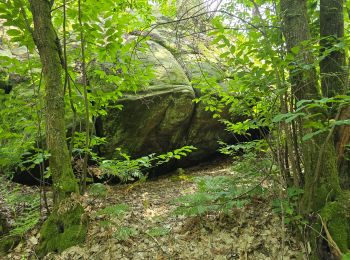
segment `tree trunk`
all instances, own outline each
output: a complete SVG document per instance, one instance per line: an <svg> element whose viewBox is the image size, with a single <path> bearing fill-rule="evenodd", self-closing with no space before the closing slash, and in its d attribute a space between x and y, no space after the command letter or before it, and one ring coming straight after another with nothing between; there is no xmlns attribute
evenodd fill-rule
<svg viewBox="0 0 350 260"><path fill-rule="evenodd" d="M338 159L338 165L341 184L341 187L344 189L350 190L350 152L348 147L347 149L347 145L349 145L350 141L350 127L349 125L346 125L339 127L336 132L335 141L336 139L336 147ZM339 116L339 120L345 120L350 118L350 106L343 108Z"/></svg>
<svg viewBox="0 0 350 260"><path fill-rule="evenodd" d="M323 96L330 97L337 95L344 94L344 78L345 54L344 49L334 50L327 54L327 51L338 43L340 38L344 36L344 28L343 5L343 0L320 0L320 35L321 55L326 55L320 62L321 82Z"/></svg>
<svg viewBox="0 0 350 260"><path fill-rule="evenodd" d="M346 81L346 73L345 64L346 56L343 48L329 52L334 45L340 42L340 38L344 37L344 29L343 0L320 0L320 35L321 39L320 43L321 47L321 54L325 55L324 59L320 62L320 68L322 81L322 91L324 96L331 97L344 94L347 90ZM350 189L350 176L349 172L350 166L350 162L346 159L349 155L345 148L348 143L349 145L350 133L350 126L341 126L336 129L335 136L335 142L337 151L338 159L339 172L342 188ZM339 120L350 119L350 108L345 106L340 113Z"/></svg>
<svg viewBox="0 0 350 260"><path fill-rule="evenodd" d="M304 192L300 205L302 213L306 216L312 216L311 220L313 229L309 236L313 252L313 259L330 259L331 255L339 256L347 251L349 247L349 231L344 223L347 223L348 219L346 215L348 204L344 203L348 198L342 194L339 183L337 164L337 158L334 145L332 133L318 135L302 144L302 157L303 155L305 181ZM317 77L312 54L312 50L307 49L303 43L311 39L310 34L307 16L307 4L306 0L281 0L281 10L287 47L289 52L294 48L299 49L294 65L290 71L290 80L292 87L292 94L297 100L304 99L318 99L320 96L317 85ZM329 241L334 240L338 248L322 239L314 230L322 232L324 225L328 225L329 235L325 234ZM299 131L303 135L311 131L304 126L308 123L306 119L299 121ZM326 119L324 111L314 111L312 110L308 113L320 113L321 119ZM309 68L308 70L302 69L301 65L305 65ZM321 220L318 214L322 216L323 220Z"/></svg>
<svg viewBox="0 0 350 260"><path fill-rule="evenodd" d="M64 114L65 110L64 99L64 93L62 81L62 68L63 62L59 40L51 20L51 3L47 0L29 0L34 24L33 38L39 52L43 71L43 80L45 88L46 122L46 133L47 147L50 154L49 163L53 184L53 192L54 208L53 212L45 222L41 230L41 240L38 249L39 256L43 256L50 251L61 251L80 242L84 241L86 232L86 222L82 217L84 211L77 199L73 199L71 195L79 192L78 183L74 176L72 168L66 141Z"/></svg>
<svg viewBox="0 0 350 260"><path fill-rule="evenodd" d="M344 35L343 0L320 0L320 35L321 39L320 43L322 52L326 53L324 58L320 63L320 68L322 79L322 87L323 95L329 97L345 94L347 90L349 81L345 66L346 57L344 48L333 50L332 49L336 44L340 43L341 39ZM342 192L333 204L328 203L321 214L325 216L326 223L335 234L335 239L341 252L346 252L350 247L350 219L349 215L350 209L350 175L349 171L350 167L350 161L348 160L349 152L345 147L349 144L350 134L350 127L346 125L336 128L334 139L337 152L339 178L341 187L348 190ZM350 106L341 108L338 120L350 119ZM331 213L330 217L334 219L330 220L328 214Z"/></svg>
<svg viewBox="0 0 350 260"><path fill-rule="evenodd" d="M301 47L296 57L296 67L290 71L290 81L292 85L292 94L297 100L306 99L315 99L320 97L317 87L317 81L316 70L312 65L314 61L311 51L306 49L301 46L302 43L311 39L307 17L307 8L306 1L302 0L281 0L280 4L283 22L284 23L283 30L286 40L287 48L289 52L294 47ZM309 70L305 73L301 72L301 65L305 65L303 64L311 65Z"/></svg>
<svg viewBox="0 0 350 260"><path fill-rule="evenodd" d="M34 25L34 34L33 32L34 41L38 49L43 69L43 80L45 88L46 122L46 133L47 147L50 154L49 163L51 173L53 181L54 203L58 203L63 199L69 197L71 193L78 193L78 185L73 174L72 168L66 141L64 114L65 113L63 84L62 83L62 67L60 53L59 40L52 24L51 19L51 9L49 1L45 0L30 0L30 7L33 15Z"/></svg>

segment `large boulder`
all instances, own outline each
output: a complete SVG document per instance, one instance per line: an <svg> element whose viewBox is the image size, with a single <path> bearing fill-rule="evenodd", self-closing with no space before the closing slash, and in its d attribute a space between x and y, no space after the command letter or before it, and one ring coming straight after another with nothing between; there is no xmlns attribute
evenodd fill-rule
<svg viewBox="0 0 350 260"><path fill-rule="evenodd" d="M158 87L151 88L136 95L130 95L119 101L123 106L123 110L114 109L108 110L108 115L103 118L103 133L107 138L109 144L102 148L103 154L108 157L113 157L113 153L117 147L121 147L127 150L127 152L136 157L156 152L157 153L174 149L182 145L183 139L186 135L191 122L191 115L194 109L194 105L192 101L194 97L194 91L188 86L184 85L176 86L169 85L162 88Z"/></svg>
<svg viewBox="0 0 350 260"><path fill-rule="evenodd" d="M116 148L121 148L135 158L152 153L164 153L188 145L194 146L198 149L177 165L178 168L189 162L196 162L211 156L217 152L219 140L228 141L233 137L225 129L224 125L212 117L212 113L205 110L204 104L192 102L200 93L194 89L190 82L184 66L180 64L171 52L156 42L148 41L149 50L137 56L145 66L152 65L155 76L148 87L136 93L127 94L118 102L123 105L122 111L114 108L109 110L107 115L100 120L99 128L102 129L102 133L107 139L107 145L101 147L102 155L108 158L114 158Z"/></svg>

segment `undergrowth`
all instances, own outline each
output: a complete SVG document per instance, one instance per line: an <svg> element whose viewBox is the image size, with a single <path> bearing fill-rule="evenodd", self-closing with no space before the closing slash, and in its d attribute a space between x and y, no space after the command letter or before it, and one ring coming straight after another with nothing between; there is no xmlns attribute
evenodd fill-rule
<svg viewBox="0 0 350 260"><path fill-rule="evenodd" d="M0 181L2 184L0 188L0 196L1 200L0 203L4 204L2 208L3 212L2 212L6 219L6 221L10 227L8 233L3 234L2 238L0 237L1 241L5 242L7 238L17 238L13 240L18 242L20 238L21 239L31 230L37 225L40 219L40 198L39 194L27 193L21 190L19 185L15 185L14 188L10 188L7 181L4 177L0 177ZM8 250L9 248L4 249ZM11 245L14 246L15 244Z"/></svg>
<svg viewBox="0 0 350 260"><path fill-rule="evenodd" d="M267 179L273 175L276 168L268 153L257 152L257 147L262 148L261 141L254 141L244 145L240 144L234 146L226 147L226 153L232 153L235 160L229 175L212 177L210 176L204 176L193 178L197 188L195 193L181 196L172 202L177 206L173 213L174 215L197 216L201 216L213 213L227 213L234 208L241 208L250 203L253 197L260 196L265 196L269 191L267 183ZM239 149L244 151L243 155L236 155Z"/></svg>

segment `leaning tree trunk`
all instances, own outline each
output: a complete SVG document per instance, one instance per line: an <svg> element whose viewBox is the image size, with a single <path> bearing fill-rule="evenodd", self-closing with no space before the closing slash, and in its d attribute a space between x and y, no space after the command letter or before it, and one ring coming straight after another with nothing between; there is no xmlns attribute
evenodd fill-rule
<svg viewBox="0 0 350 260"><path fill-rule="evenodd" d="M41 242L39 246L38 251L41 256L50 251L61 251L68 247L83 241L85 237L86 229L85 221L81 220L84 211L82 207L76 199L72 199L71 195L79 191L77 182L74 176L66 142L64 115L65 110L64 101L64 93L62 81L62 64L61 51L59 41L51 20L51 5L49 0L30 0L30 7L33 17L34 27L33 38L39 52L42 65L43 76L43 80L45 87L45 99L46 133L47 147L50 154L49 163L53 184L54 211L45 222L41 230Z"/></svg>
<svg viewBox="0 0 350 260"><path fill-rule="evenodd" d="M339 256L347 251L349 247L349 231L345 225L348 220L346 214L350 207L350 203L347 203L348 197L347 193L342 193L339 183L337 164L337 158L331 133L317 135L301 145L302 154L303 156L305 181L304 192L300 205L302 213L310 219L312 227L309 238L311 243L314 259L330 259L331 255ZM283 18L284 27L283 29L286 40L287 47L289 52L294 47L299 47L299 52L295 58L294 67L290 71L290 80L292 87L292 93L297 100L306 99L318 99L320 96L317 85L317 77L312 54L312 50L308 49L304 43L311 39L308 22L307 13L307 0L281 0L281 11ZM309 128L305 127L309 122L304 118L300 123L300 131L303 136L311 131ZM319 113L322 120L326 119L324 111L314 110L308 111L310 113ZM327 238L328 242L319 235L320 233ZM302 69L308 66L308 70ZM327 228L327 232L323 231Z"/></svg>

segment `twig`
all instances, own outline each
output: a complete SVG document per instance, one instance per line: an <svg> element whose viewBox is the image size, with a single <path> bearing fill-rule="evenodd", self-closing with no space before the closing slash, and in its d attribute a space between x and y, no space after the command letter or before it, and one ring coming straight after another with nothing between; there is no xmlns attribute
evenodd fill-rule
<svg viewBox="0 0 350 260"><path fill-rule="evenodd" d="M26 24L27 29L32 36L33 38L34 32L31 26L30 25L27 15L25 11L23 2L20 0L20 11L24 20L25 26Z"/></svg>
<svg viewBox="0 0 350 260"><path fill-rule="evenodd" d="M281 221L282 227L281 226L282 232L282 249L281 247L282 251L281 258L283 260L284 258L285 241L285 214L283 204L281 200L280 204L281 208L281 213L282 217Z"/></svg>
<svg viewBox="0 0 350 260"><path fill-rule="evenodd" d="M323 227L327 237L327 241L330 247L332 247L334 252L335 256L339 257L342 256L342 253L335 241L333 239L328 229L326 224L323 220L320 214L318 214L319 217L321 221L322 227Z"/></svg>
<svg viewBox="0 0 350 260"><path fill-rule="evenodd" d="M155 237L146 232L142 232L142 233L147 235L153 239L161 249L162 251L165 255L169 255L170 254L166 251Z"/></svg>
<svg viewBox="0 0 350 260"><path fill-rule="evenodd" d="M90 129L89 131L90 117L89 104L87 90L87 82L85 52L85 42L83 28L82 19L81 0L78 0L78 19L80 27L80 42L81 46L82 64L82 74L84 99L85 111L85 133L86 136L85 141L85 148L86 150L84 154L84 160L82 178L81 183L82 181L82 186L81 189L83 194L86 190L86 181L88 169L88 153L90 145Z"/></svg>

